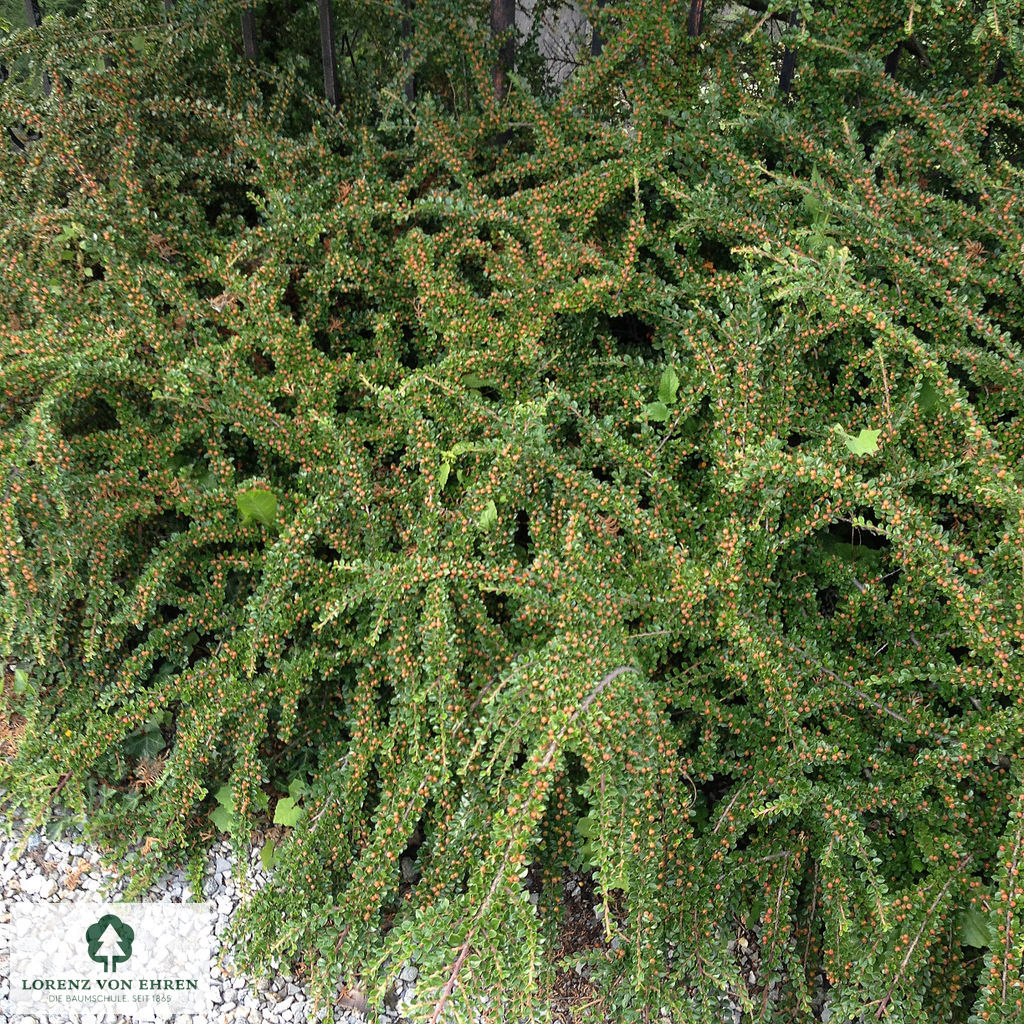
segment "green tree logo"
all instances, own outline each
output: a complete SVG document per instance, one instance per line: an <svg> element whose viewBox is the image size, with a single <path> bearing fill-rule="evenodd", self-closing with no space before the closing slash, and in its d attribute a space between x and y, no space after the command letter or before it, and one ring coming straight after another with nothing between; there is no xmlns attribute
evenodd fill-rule
<svg viewBox="0 0 1024 1024"><path fill-rule="evenodd" d="M116 965L128 960L132 953L132 943L134 939L134 930L115 916L109 914L102 917L87 929L86 934L90 959L104 964L104 972L116 972Z"/></svg>

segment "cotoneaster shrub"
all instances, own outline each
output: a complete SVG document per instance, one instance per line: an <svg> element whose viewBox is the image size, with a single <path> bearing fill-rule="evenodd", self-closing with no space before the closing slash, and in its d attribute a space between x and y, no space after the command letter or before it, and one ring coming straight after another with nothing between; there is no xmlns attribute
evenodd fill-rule
<svg viewBox="0 0 1024 1024"><path fill-rule="evenodd" d="M915 4L913 14L862 3L801 6L791 94L779 93L779 51L746 14L688 39L685 8L604 7L605 51L546 99L519 80L500 109L490 86L494 49L457 4L417 4L416 57L425 69L414 110L399 100L397 63L367 82L364 120L330 116L287 69L239 63L236 11L215 5L132 39L67 23L9 45L54 74L50 97L11 82L0 115L42 133L25 153L3 149L0 546L3 638L23 673L6 702L28 720L3 784L24 813L41 822L58 805L132 860L136 893L168 865L198 856L221 824L238 844L273 817L289 826L273 852L273 883L244 906L236 925L244 965L303 967L321 999L357 982L377 999L408 957L420 968L412 1020L469 1019L482 994L495 1021L542 1015L557 970L585 962L595 986L592 1019L643 1020L665 1006L676 1021L710 1021L727 989L760 1021L809 1019L816 978L826 976L833 1020L1008 1021L1020 1019L1024 566L1020 412L1022 219L1019 15L1007 5ZM564 912L558 883L567 865L592 869L605 905L603 941L569 959L555 959ZM752 983L726 945L739 922L760 920L761 971ZM124 5L92 18L159 26L156 5ZM883 63L902 38L911 41L894 68Z"/></svg>

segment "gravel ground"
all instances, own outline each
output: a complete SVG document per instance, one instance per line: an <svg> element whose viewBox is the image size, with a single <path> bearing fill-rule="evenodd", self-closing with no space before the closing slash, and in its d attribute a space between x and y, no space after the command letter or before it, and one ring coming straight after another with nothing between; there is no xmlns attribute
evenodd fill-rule
<svg viewBox="0 0 1024 1024"><path fill-rule="evenodd" d="M0 1024L132 1024L133 1018L119 1014L14 1014L10 1002L10 928L12 905L20 901L34 904L100 900L99 891L103 889L102 903L116 903L128 882L100 866L101 855L70 836L54 842L38 831L31 834L22 857L16 861L12 852L23 834L15 824L14 837L0 836L0 1016ZM215 963L211 967L213 1009L210 1014L175 1014L161 1019L177 1024L228 1024L246 1022L269 1024L303 1024L325 1018L325 1007L313 1014L304 986L283 977L253 981ZM202 895L216 910L215 935L221 935L241 898L238 864L227 841L214 844L207 859ZM176 871L136 899L140 902L186 902L192 893L184 871ZM382 1008L377 1020L397 1024L415 978L415 967L406 966L396 988L397 1006ZM264 884L268 878L260 863L259 848L250 849L247 873L254 886ZM368 1017L353 1010L335 1010L335 1020L342 1024L364 1024Z"/></svg>
<svg viewBox="0 0 1024 1024"><path fill-rule="evenodd" d="M10 1002L10 934L12 905L20 901L34 904L90 900L116 904L128 881L101 867L99 852L82 844L71 834L59 840L50 840L39 830L30 834L24 854L16 861L12 853L23 834L15 822L13 836L0 835L0 1024L134 1024L134 1018L118 1014L13 1014ZM314 1013L303 985L284 977L254 981L214 962L211 966L213 1009L209 1015L176 1014L161 1019L177 1024L231 1024L238 1021L265 1024L306 1024L326 1017L325 1007ZM212 845L206 864L202 897L216 909L215 935L221 936L241 898L238 864L226 840ZM406 964L393 991L395 1002L365 1013L338 1005L334 1019L341 1024L365 1024L370 1019L382 1024L400 1024L416 978L416 968ZM184 871L167 875L145 894L137 898L139 902L186 902L192 894ZM578 877L567 880L565 892L575 929L593 930L587 882ZM732 937L728 947L737 957L748 981L755 985L759 962L756 930ZM252 885L258 887L268 881L256 846L249 848L246 872ZM736 1002L723 995L722 1024L743 1024L743 1015ZM571 1024L570 998L553 1002L553 1020ZM585 980L568 977L566 992L587 987ZM827 1021L830 1013L819 1004L815 1019Z"/></svg>

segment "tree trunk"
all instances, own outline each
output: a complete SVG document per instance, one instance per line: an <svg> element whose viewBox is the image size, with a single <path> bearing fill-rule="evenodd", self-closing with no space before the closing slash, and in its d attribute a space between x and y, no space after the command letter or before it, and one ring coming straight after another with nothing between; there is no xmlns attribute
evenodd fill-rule
<svg viewBox="0 0 1024 1024"><path fill-rule="evenodd" d="M412 19L408 15L412 12L415 0L404 0L404 9L407 16L402 18L401 32L403 48L403 60L409 61L412 48L411 43L413 35L413 26ZM415 102L416 91L414 74L410 73L405 82L404 89L406 100L411 104Z"/></svg>
<svg viewBox="0 0 1024 1024"><path fill-rule="evenodd" d="M331 0L318 0L318 7L325 96L328 103L336 109L340 106L340 100L338 82L335 37Z"/></svg>
<svg viewBox="0 0 1024 1024"><path fill-rule="evenodd" d="M592 57L598 57L602 53L604 41L598 26L593 25L590 49ZM597 7L599 11L605 6L606 0L597 0Z"/></svg>
<svg viewBox="0 0 1024 1024"><path fill-rule="evenodd" d="M495 102L500 105L504 101L508 87L508 73L513 64L515 53L514 39L513 35L515 24L515 0L490 0L490 24L492 35L502 38L497 61L492 71L492 78Z"/></svg>
<svg viewBox="0 0 1024 1024"><path fill-rule="evenodd" d="M702 30L704 0L691 0L690 9L687 28L688 34L691 38L695 38L699 36Z"/></svg>

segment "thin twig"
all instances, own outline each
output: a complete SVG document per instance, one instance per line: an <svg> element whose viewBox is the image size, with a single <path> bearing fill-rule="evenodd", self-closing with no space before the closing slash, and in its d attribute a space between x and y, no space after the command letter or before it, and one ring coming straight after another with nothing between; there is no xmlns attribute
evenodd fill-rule
<svg viewBox="0 0 1024 1024"><path fill-rule="evenodd" d="M918 932L907 951L896 973L896 977L883 998L875 1015L877 1020L882 1018L891 999L892 993L898 980L903 973L916 947L933 912L953 881L952 875L941 890L927 911ZM956 869L960 871L973 859L973 855L969 855L960 861Z"/></svg>
<svg viewBox="0 0 1024 1024"><path fill-rule="evenodd" d="M455 960L448 978L443 987L428 1024L437 1024L445 1006L450 998L463 964L470 949L476 930L476 924L482 919L495 895L503 877L503 868L499 865L487 894L474 915L474 923L470 928ZM597 683L578 708L573 712L562 735L584 713L611 682L626 672L632 671L639 673L639 669L632 666L620 666L610 671ZM547 768L562 736L552 741L545 753L540 766L542 770Z"/></svg>

